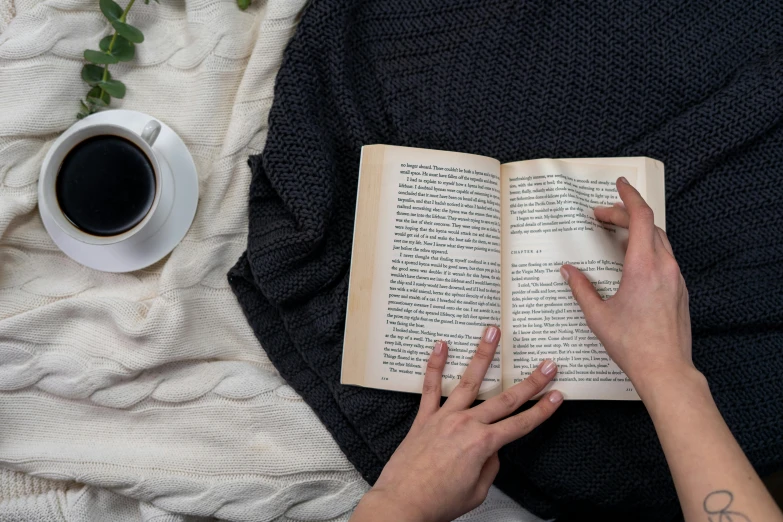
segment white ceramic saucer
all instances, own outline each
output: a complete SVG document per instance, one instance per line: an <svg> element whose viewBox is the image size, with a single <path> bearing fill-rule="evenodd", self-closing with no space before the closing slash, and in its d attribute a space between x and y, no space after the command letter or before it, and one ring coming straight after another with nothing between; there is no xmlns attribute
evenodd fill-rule
<svg viewBox="0 0 783 522"><path fill-rule="evenodd" d="M174 198L170 215L157 232L145 239L137 240L133 237L118 243L106 245L91 245L76 240L60 229L51 216L43 211L41 215L45 228L57 246L72 259L90 268L107 272L127 272L141 269L155 263L171 252L186 234L194 218L198 201L198 178L194 162L186 146L179 136L165 123L161 122L162 129L152 148L163 156L170 166L174 181ZM125 110L110 110L94 114L74 124L70 129L75 129L86 122L115 124L137 131L154 117L140 112Z"/></svg>

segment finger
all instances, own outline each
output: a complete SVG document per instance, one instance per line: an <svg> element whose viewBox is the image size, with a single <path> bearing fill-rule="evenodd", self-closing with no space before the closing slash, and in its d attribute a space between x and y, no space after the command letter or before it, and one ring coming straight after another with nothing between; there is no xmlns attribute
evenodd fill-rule
<svg viewBox="0 0 783 522"><path fill-rule="evenodd" d="M545 395L531 408L523 412L488 426L493 432L495 444L497 449L529 433L552 415L562 403L563 399L563 395L559 391L555 390L550 392Z"/></svg>
<svg viewBox="0 0 783 522"><path fill-rule="evenodd" d="M496 451L485 463L480 472L479 478L477 482L477 492L481 498L476 499L480 503L485 499L490 488L499 470L500 466L499 457Z"/></svg>
<svg viewBox="0 0 783 522"><path fill-rule="evenodd" d="M477 420L487 424L495 422L510 415L542 390L556 376L557 366L553 360L545 360L523 381L511 387L500 394L469 410L471 415Z"/></svg>
<svg viewBox="0 0 783 522"><path fill-rule="evenodd" d="M461 377L460 382L450 395L443 407L451 411L466 409L475 401L478 394L479 388L490 365L495 356L500 335L500 330L497 326L491 325L486 328L476 351L468 366Z"/></svg>
<svg viewBox="0 0 783 522"><path fill-rule="evenodd" d="M419 410L417 417L426 417L437 411L440 407L442 374L447 358L448 347L446 342L439 340L435 344L428 361L425 373Z"/></svg>
<svg viewBox="0 0 783 522"><path fill-rule="evenodd" d="M619 194L629 215L629 249L654 249L655 235L654 215L652 210L634 187L633 188L623 176L617 180L616 186Z"/></svg>
<svg viewBox="0 0 783 522"><path fill-rule="evenodd" d="M590 318L595 316L601 309L604 304L602 299L592 284L582 272L574 266L566 264L561 267L560 271L563 278L568 284L574 297L584 314L586 319L590 322Z"/></svg>
<svg viewBox="0 0 783 522"><path fill-rule="evenodd" d="M613 224L622 228L629 228L630 216L625 208L617 205L610 207L596 207L594 210L595 217L600 221Z"/></svg>
<svg viewBox="0 0 783 522"><path fill-rule="evenodd" d="M658 240L668 253L673 256L673 251L670 243L667 236L666 232L659 227L656 227L656 229Z"/></svg>

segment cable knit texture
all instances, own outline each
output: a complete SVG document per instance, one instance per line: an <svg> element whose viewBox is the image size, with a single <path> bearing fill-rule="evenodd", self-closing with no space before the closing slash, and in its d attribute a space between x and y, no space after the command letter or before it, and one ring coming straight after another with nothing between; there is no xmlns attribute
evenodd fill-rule
<svg viewBox="0 0 783 522"><path fill-rule="evenodd" d="M15 15L15 8L13 0L0 0L0 34L4 31L14 17Z"/></svg>
<svg viewBox="0 0 783 522"><path fill-rule="evenodd" d="M20 497L0 502L0 521L5 522L97 522L101 521L122 522L214 522L216 518L173 514L159 509L147 503L135 501L104 489L84 486L68 490L53 490L48 492L25 497Z"/></svg>
<svg viewBox="0 0 783 522"><path fill-rule="evenodd" d="M53 481L36 477L19 472L0 468L0 502L13 499L36 496L49 491L58 489L63 490L74 487L75 483L60 481Z"/></svg>
<svg viewBox="0 0 783 522"><path fill-rule="evenodd" d="M249 156L263 149L275 75L305 0L257 0L243 13L232 0L136 2L129 21L143 29L146 38L133 62L111 66L114 76L129 85L127 97L113 106L147 112L169 124L185 140L197 166L201 195L195 221L182 243L166 258L150 268L127 274L106 274L82 267L61 253L45 232L36 209L39 168L50 145L73 121L86 86L79 77L83 49L92 48L109 29L94 0L0 0L0 14L17 12L9 26L0 16L0 381L0 465L27 473L0 471L0 521L190 521L202 516L238 521L345 520L368 486L309 408L275 370L248 326L224 276L246 246ZM464 520L537 520L497 490L487 502Z"/></svg>
<svg viewBox="0 0 783 522"><path fill-rule="evenodd" d="M112 66L113 75L128 84L128 96L114 106L148 112L173 127L187 143L197 165L201 196L195 221L183 242L166 258L150 268L129 274L107 274L81 267L59 251L43 229L37 210L37 181L42 159L56 136L73 122L86 86L79 77L83 49L92 48L109 29L94 0L16 1L16 17L0 36L0 417L0 464L39 477L73 481L107 488L137 500L170 512L244 520L302 519L315 520L345 517L367 487L310 410L274 370L248 326L224 277L245 246L249 171L245 158L263 148L275 74L305 1L259 0L245 13L233 2L193 1L137 2L129 16L146 34L133 62ZM32 500L41 489L20 490L19 475L4 475L5 489Z"/></svg>
<svg viewBox="0 0 783 522"><path fill-rule="evenodd" d="M436 0L381 1L317 0L302 18L278 77L267 145L263 155L251 158L250 223L248 250L228 276L249 320L275 365L322 419L349 458L371 483L406 433L417 410L418 396L339 385L340 367L360 146L381 143L477 153L508 161L547 157L651 156L665 163L668 232L690 290L695 364L706 374L720 409L749 458L763 475L783 465L783 328L783 182L783 10L778 0L585 2ZM570 402L533 434L503 449L498 486L538 515L613 520L668 520L680 516L674 489L657 437L642 403Z"/></svg>

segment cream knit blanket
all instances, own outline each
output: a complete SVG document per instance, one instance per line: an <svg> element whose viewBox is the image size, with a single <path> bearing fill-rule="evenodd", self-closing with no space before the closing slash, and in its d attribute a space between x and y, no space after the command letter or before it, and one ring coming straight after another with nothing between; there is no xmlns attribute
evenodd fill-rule
<svg viewBox="0 0 783 522"><path fill-rule="evenodd" d="M147 112L171 126L186 141L198 169L201 196L194 223L182 243L167 258L143 271L109 275L82 267L61 253L46 234L37 211L37 179L42 159L54 139L73 122L86 86L79 77L82 50L95 47L108 28L94 0L0 0L0 467L0 520L190 520L193 515L233 520L345 520L367 487L310 409L277 374L247 324L227 283L226 273L245 248L249 175L246 159L263 148L276 71L305 0L256 0L249 10L241 13L234 0L161 0L161 4L136 2L128 19L146 34L133 63L112 66L113 75L128 85L127 97L112 106ZM533 520L531 516L495 490L490 501L467 518L471 520Z"/></svg>

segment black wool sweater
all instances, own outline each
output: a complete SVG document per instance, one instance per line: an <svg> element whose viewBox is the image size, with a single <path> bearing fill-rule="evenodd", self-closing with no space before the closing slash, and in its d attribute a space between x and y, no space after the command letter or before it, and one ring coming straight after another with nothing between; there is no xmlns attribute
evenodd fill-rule
<svg viewBox="0 0 783 522"><path fill-rule="evenodd" d="M440 0L355 1L317 0L305 12L278 75L267 143L263 155L250 157L251 172L248 248L228 277L254 331L278 370L312 407L356 467L372 483L407 432L417 410L419 396L339 385L360 147L380 143L467 152L495 157L502 162L548 157L651 156L666 164L667 231L690 292L694 362L708 379L719 409L753 464L763 474L783 467L783 4L778 0L584 2ZM641 403L590 401L565 403L554 417L528 436L503 448L497 486L539 516L586 520L670 520L680 516L674 488L649 416Z"/></svg>

